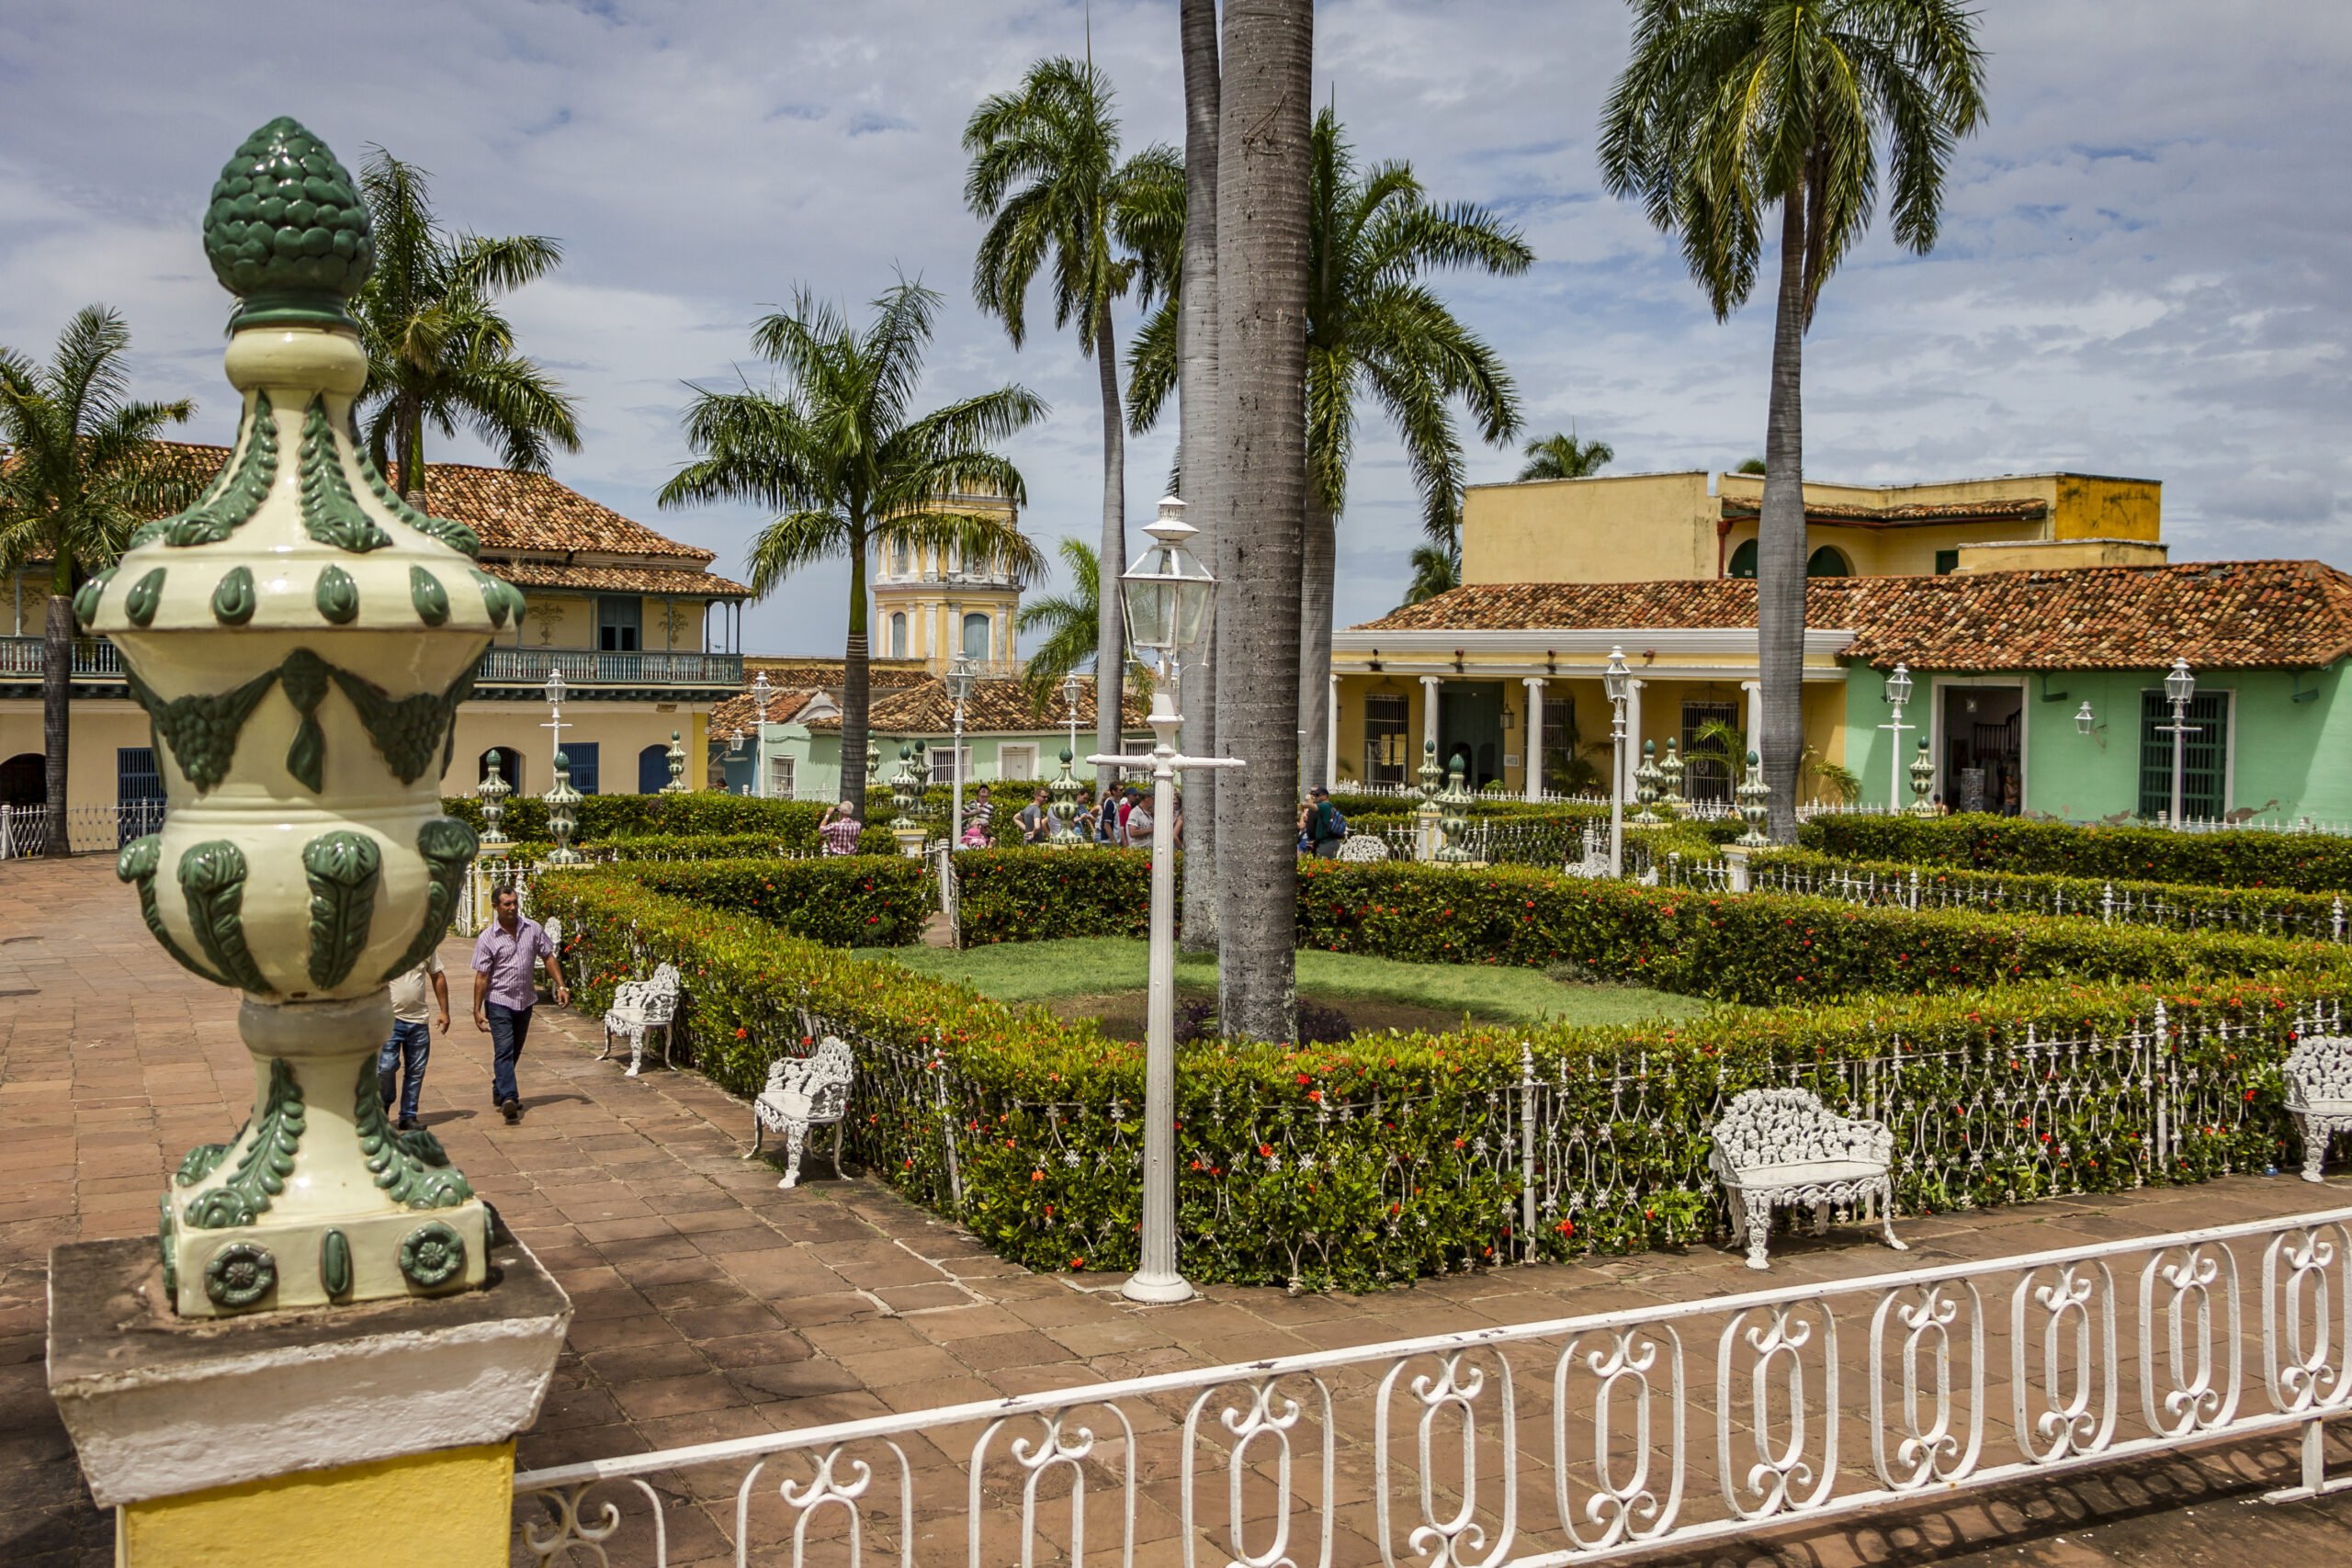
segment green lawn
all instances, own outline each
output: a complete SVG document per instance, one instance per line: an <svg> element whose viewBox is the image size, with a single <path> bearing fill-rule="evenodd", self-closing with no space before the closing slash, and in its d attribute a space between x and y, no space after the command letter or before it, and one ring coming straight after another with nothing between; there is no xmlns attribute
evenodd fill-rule
<svg viewBox="0 0 2352 1568"><path fill-rule="evenodd" d="M1710 1005L1678 995L1630 987L1560 984L1529 969L1418 964L1303 950L1296 956L1300 991L1324 998L1378 1000L1467 1014L1485 1021L1528 1022L1550 1019L1590 1025L1696 1016ZM1046 1002L1062 998L1142 989L1148 982L1148 944L1141 940L1103 938L998 944L964 951L922 947L863 950L861 956L893 960L921 973L960 981L1001 1000ZM1180 957L1179 983L1213 988L1217 972L1214 957Z"/></svg>

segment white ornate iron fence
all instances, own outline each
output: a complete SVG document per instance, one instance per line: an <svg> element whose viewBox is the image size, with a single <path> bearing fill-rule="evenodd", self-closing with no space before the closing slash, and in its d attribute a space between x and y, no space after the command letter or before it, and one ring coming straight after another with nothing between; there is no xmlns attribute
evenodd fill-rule
<svg viewBox="0 0 2352 1568"><path fill-rule="evenodd" d="M862 1564L1134 1563L1138 1549L1173 1535L1182 1561L1244 1568L1371 1562L1442 1568L1533 1568L1620 1559L1950 1499L1962 1493L2175 1453L2193 1446L2286 1436L2299 1442L2297 1476L2274 1500L2308 1498L2352 1484L2324 1474L2324 1423L2352 1411L2352 1211L2341 1210L1893 1272L1061 1388L524 1472L515 1478L519 1551L537 1564L719 1560Z"/></svg>
<svg viewBox="0 0 2352 1568"><path fill-rule="evenodd" d="M165 814L165 804L161 798L112 805L67 807L66 818L69 845L76 852L110 852L136 838L159 830ZM44 805L17 806L0 805L0 860L32 857L45 853L51 808Z"/></svg>

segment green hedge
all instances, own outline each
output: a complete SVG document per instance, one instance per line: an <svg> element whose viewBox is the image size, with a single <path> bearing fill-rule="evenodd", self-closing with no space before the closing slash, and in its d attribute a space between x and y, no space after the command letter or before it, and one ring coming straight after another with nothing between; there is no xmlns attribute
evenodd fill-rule
<svg viewBox="0 0 2352 1568"><path fill-rule="evenodd" d="M784 861L772 858L620 862L611 866L540 876L534 893L543 905L563 886L582 877L614 874L654 894L679 898L707 908L766 921L793 935L833 946L899 946L919 942L933 904L924 863L898 855L861 855Z"/></svg>
<svg viewBox="0 0 2352 1568"><path fill-rule="evenodd" d="M2280 1165L2290 1145L2276 1072L2296 1008L2321 993L2308 976L2167 989L2051 983L1947 998L1704 1017L1667 1030L1486 1030L1449 1035L1378 1034L1304 1051L1247 1043L1202 1044L1184 1053L1177 1084L1179 1205L1185 1271L1196 1280L1369 1287L1522 1258L1558 1258L1692 1240L1720 1228L1703 1130L1739 1089L1796 1083L1898 1127L1900 1197L1908 1210L2115 1190ZM669 958L685 976L680 1027L703 1070L736 1094L756 1093L775 1055L805 1049L797 1009L854 1034L859 1064L850 1122L852 1158L914 1201L956 1216L1000 1254L1034 1269L1122 1271L1136 1263L1142 1052L1032 1008L1016 1008L649 887L641 863L550 878L542 896L584 961L583 1007L603 1006L617 978ZM1537 1124L1535 1165L1519 1165L1523 1113ZM2165 1037L2138 1028L2159 998L2171 1010ZM1531 1231L1519 1218L1532 1180L1539 1216ZM2162 1122L2149 1096L2161 1077L2168 1099Z"/></svg>
<svg viewBox="0 0 2352 1568"><path fill-rule="evenodd" d="M1807 850L1758 852L1750 863L1759 874L1778 866L1800 874L1870 878L1901 888L1917 874L1923 902L1937 893L1990 900L2012 913L2065 914L2101 919L2107 896L2113 894L2119 921L2177 931L2222 929L2332 941L2342 897L2332 893L2300 893L2278 888L2244 888L2003 872L1982 872L1941 865L1843 860Z"/></svg>
<svg viewBox="0 0 2352 1568"><path fill-rule="evenodd" d="M2134 982L2343 967L2348 955L2334 944L2233 934L2180 932L1949 909L1920 911L1769 894L1724 895L1564 877L1516 867L1463 869L1397 863L1301 862L1296 936L1299 945L1408 961L1541 966L1569 961L1605 976L1696 997L1760 1005L1874 993L1927 994L2027 979L2067 977ZM1148 893L1148 857L1134 852L1021 849L958 853L959 919L966 945L1070 936L1141 934Z"/></svg>
<svg viewBox="0 0 2352 1568"><path fill-rule="evenodd" d="M687 861L805 856L820 853L812 838L799 848L780 834L753 832L725 834L669 834L626 836L578 845L593 860L639 861ZM886 828L867 826L861 830L857 852L865 855L895 855L900 853L890 833ZM504 849L503 858L513 861L537 861L552 849L552 840L520 840Z"/></svg>
<svg viewBox="0 0 2352 1568"><path fill-rule="evenodd" d="M1813 818L1801 830L1801 845L1846 860L1961 866L1975 870L2234 887L2334 893L2352 888L2352 837L2255 829L2181 833L2161 829L2070 825L1988 815L1963 815L1929 818L1881 815L1835 815Z"/></svg>
<svg viewBox="0 0 2352 1568"><path fill-rule="evenodd" d="M736 837L761 838L790 853L815 853L821 848L816 828L827 808L826 803L775 800L705 791L683 794L589 795L582 799L574 843L580 846L620 839ZM509 799L501 823L503 830L514 841L549 842L544 801L535 795ZM480 831L484 827L478 797L455 795L443 800L443 809ZM888 816L870 813L861 847L888 852Z"/></svg>

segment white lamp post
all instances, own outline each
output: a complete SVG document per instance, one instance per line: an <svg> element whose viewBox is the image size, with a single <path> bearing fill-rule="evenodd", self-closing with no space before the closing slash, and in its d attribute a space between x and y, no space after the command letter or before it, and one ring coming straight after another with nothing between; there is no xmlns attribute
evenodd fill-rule
<svg viewBox="0 0 2352 1568"><path fill-rule="evenodd" d="M1877 728L1890 731L1890 783L1889 813L1900 810L1903 783L1902 733L1916 727L1903 724L1903 711L1912 694L1914 682L1903 662L1898 661L1884 685L1884 699L1893 710L1891 721Z"/></svg>
<svg viewBox="0 0 2352 1568"><path fill-rule="evenodd" d="M1154 783L1143 1207L1140 1267L1122 1289L1129 1300L1149 1303L1180 1303L1194 1293L1178 1270L1173 1119L1175 1062L1173 988L1174 972L1173 789L1182 769L1242 766L1238 759L1182 757L1173 744L1182 721L1173 704L1182 660L1206 639L1216 583L1187 545L1196 530L1182 521L1182 502L1171 497L1161 501L1157 520L1145 530L1155 544L1122 578L1129 645L1138 655L1153 659L1156 673L1149 719L1157 742L1148 757L1090 756L1090 765L1150 770Z"/></svg>
<svg viewBox="0 0 2352 1568"><path fill-rule="evenodd" d="M974 661L967 652L955 655L944 682L953 705L952 795L950 834L951 848L959 841L963 831L963 737L966 719L966 704L975 680Z"/></svg>
<svg viewBox="0 0 2352 1568"><path fill-rule="evenodd" d="M1622 647L1613 647L1603 676L1606 694L1612 706L1612 761L1610 848L1610 873L1612 878L1623 875L1623 818L1624 773L1623 754L1626 739L1626 706L1631 692L1631 671L1625 662Z"/></svg>
<svg viewBox="0 0 2352 1568"><path fill-rule="evenodd" d="M567 684L560 667L553 666L545 682L544 694L550 706L551 718L540 726L551 730L551 758L562 752L561 729L573 727L560 719L560 705L567 694Z"/></svg>
<svg viewBox="0 0 2352 1568"><path fill-rule="evenodd" d="M2169 824L2177 829L2181 826L2184 807L2185 743L2187 736L2200 728L2186 723L2187 711L2195 691L2195 679L2184 659L2177 658L2165 677L2163 687L2173 709L2173 723L2167 728L2173 738Z"/></svg>
<svg viewBox="0 0 2352 1568"><path fill-rule="evenodd" d="M755 741L752 759L754 767L753 794L764 799L768 791L765 747L770 693L770 687L766 671L761 670L755 672L753 686L756 712L754 730Z"/></svg>

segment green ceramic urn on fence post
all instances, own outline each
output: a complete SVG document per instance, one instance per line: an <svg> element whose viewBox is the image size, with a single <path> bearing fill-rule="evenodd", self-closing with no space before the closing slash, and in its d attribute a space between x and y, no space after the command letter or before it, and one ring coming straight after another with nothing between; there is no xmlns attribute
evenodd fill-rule
<svg viewBox="0 0 2352 1568"><path fill-rule="evenodd" d="M520 592L477 569L471 532L413 510L393 492L353 437L368 363L345 306L373 262L368 212L348 173L301 125L280 118L249 137L215 184L203 233L215 275L241 300L224 365L243 400L237 440L219 477L191 509L142 528L117 567L88 582L74 602L82 625L120 649L131 693L151 716L170 808L162 831L127 845L118 863L156 941L184 967L244 994L239 1022L256 1073L252 1117L232 1142L191 1150L162 1196L161 1240L167 1289L179 1314L198 1316L458 1291L484 1280L489 1213L428 1133L395 1131L379 1101L374 1056L390 1028L386 982L422 960L444 936L477 844L473 832L439 810L458 705L492 633L521 612Z"/></svg>

